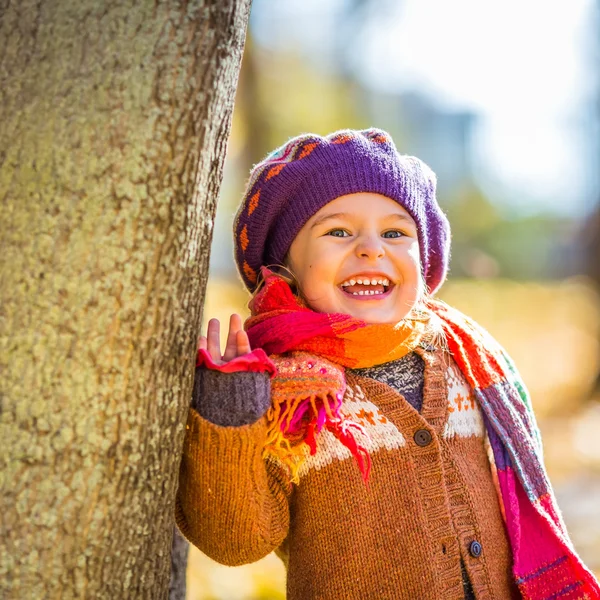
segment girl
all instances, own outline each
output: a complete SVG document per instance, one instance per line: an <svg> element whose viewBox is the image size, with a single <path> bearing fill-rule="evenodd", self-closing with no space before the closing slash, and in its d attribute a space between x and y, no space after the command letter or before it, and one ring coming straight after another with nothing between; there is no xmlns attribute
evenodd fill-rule
<svg viewBox="0 0 600 600"><path fill-rule="evenodd" d="M293 139L254 168L234 226L237 265L247 288L254 294L244 332L238 315L232 315L225 353L221 357L218 321L209 322L207 338L201 338L192 405L188 420L176 510L177 524L188 540L221 564L236 565L253 562L276 550L287 566L287 595L290 600L327 599L600 598L600 586L576 554L566 532L543 465L541 444L526 390L507 354L480 326L432 297L445 280L449 256L450 227L435 198L435 175L419 159L399 155L389 135L380 130L340 131L325 137L306 135Z"/></svg>

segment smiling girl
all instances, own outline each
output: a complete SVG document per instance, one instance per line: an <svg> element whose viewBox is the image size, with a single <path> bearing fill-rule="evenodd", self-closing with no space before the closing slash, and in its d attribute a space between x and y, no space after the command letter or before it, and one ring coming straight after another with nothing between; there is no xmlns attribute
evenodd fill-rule
<svg viewBox="0 0 600 600"><path fill-rule="evenodd" d="M253 169L234 227L237 266L253 297L244 330L238 315L231 316L225 353L221 356L218 320L211 320L201 341L177 497L176 520L183 534L207 555L224 564L237 565L256 561L275 549L287 566L287 595L291 600L328 599L600 598L598 583L576 554L566 532L543 465L541 443L526 390L504 349L473 321L433 297L446 278L449 255L450 227L435 198L435 174L417 158L399 155L388 133L374 129L336 132L328 136L304 135L289 141Z"/></svg>
<svg viewBox="0 0 600 600"><path fill-rule="evenodd" d="M361 192L338 197L319 210L302 228L291 245L287 262L308 305L317 312L349 314L370 323L399 323L424 295L424 285L421 274L417 225L407 211L396 202L380 194Z"/></svg>

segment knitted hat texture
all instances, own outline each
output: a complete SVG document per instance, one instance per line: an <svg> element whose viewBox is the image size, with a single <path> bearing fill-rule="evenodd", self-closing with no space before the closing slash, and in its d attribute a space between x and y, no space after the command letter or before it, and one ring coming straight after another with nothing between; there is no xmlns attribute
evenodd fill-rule
<svg viewBox="0 0 600 600"><path fill-rule="evenodd" d="M323 137L313 134L305 134L292 139L271 154L252 169L245 193L234 223L235 261L245 284L251 292L255 290L260 266L281 265L295 237L306 222L327 203L343 195L361 192L378 193L396 201L411 215L417 226L423 274L430 293L434 292L443 284L447 272L450 248L450 229L448 221L436 200L436 177L432 170L417 158L399 154L390 136L384 131L375 128L360 131L342 130Z"/></svg>

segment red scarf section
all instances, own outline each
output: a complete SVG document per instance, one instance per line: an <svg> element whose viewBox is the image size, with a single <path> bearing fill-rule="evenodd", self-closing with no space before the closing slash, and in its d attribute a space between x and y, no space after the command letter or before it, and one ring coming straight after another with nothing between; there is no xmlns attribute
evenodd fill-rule
<svg viewBox="0 0 600 600"><path fill-rule="evenodd" d="M319 313L301 304L284 280L263 267L261 272L265 282L263 289L254 297L249 306L252 315L245 324L252 348L262 348L269 355L293 351L302 351L315 354L345 367L354 368L368 367L398 359L411 352L418 345L430 316L424 314L411 321L406 320L396 324L370 324L346 314L336 313Z"/></svg>

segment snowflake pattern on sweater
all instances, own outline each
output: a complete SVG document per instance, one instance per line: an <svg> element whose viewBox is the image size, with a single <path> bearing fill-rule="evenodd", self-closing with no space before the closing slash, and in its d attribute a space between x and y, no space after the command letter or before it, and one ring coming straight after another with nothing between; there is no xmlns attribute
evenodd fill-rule
<svg viewBox="0 0 600 600"><path fill-rule="evenodd" d="M381 449L391 450L404 447L407 443L405 435L388 419L374 403L367 399L360 385L348 385L344 398L342 412L346 416L363 427L369 438L357 434L371 456ZM445 371L448 402L448 416L442 436L446 439L475 437L482 438L486 435L482 414L473 394L464 377L452 360ZM423 390L423 371L421 358L416 355L419 360L403 358L369 370L369 376L377 375L377 380L390 386L398 392L403 393L402 383L407 384L412 393L415 389ZM344 446L329 432L324 430L320 433L316 455L309 455L299 471L299 477L303 477L312 469L318 470L337 460L344 460L352 458L350 451ZM356 373L364 376L366 369L356 369ZM399 368L404 371L402 378L398 372Z"/></svg>

